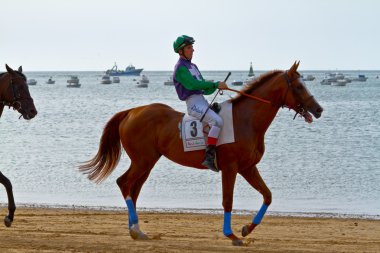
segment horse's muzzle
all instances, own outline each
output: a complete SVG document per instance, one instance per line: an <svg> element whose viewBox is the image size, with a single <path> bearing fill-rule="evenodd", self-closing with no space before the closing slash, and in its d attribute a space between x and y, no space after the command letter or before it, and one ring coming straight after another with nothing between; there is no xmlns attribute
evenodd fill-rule
<svg viewBox="0 0 380 253"><path fill-rule="evenodd" d="M18 109L17 109L20 114L21 112L22 117L27 120L29 120L33 118L37 115L37 111L34 105L35 104L32 104L28 106L22 106Z"/></svg>
<svg viewBox="0 0 380 253"><path fill-rule="evenodd" d="M321 117L323 110L323 108L317 103L315 103L314 106L309 107L308 110L314 117L318 119L319 118Z"/></svg>

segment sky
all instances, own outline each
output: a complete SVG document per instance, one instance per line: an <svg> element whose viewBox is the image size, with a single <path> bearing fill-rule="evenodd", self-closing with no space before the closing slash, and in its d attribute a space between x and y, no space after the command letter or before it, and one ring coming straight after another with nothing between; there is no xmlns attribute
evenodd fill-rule
<svg viewBox="0 0 380 253"><path fill-rule="evenodd" d="M195 38L193 62L202 70L248 70L251 61L255 70L287 69L297 60L301 61L300 70L380 70L380 1L374 0L205 0L180 1L168 0L39 0L2 0L0 12L0 65L8 64L15 69L22 64L24 71L100 71L111 68L115 61L121 69L131 64L148 71L163 70L172 70L178 58L172 47L173 41L182 34L191 36Z"/></svg>

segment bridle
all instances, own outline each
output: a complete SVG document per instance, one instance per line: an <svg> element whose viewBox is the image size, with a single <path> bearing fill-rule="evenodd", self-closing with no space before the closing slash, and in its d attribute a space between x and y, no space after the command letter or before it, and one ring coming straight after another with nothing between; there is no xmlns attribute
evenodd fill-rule
<svg viewBox="0 0 380 253"><path fill-rule="evenodd" d="M303 100L299 94L298 90L294 86L291 79L289 78L288 71L285 71L284 76L284 77L286 80L287 84L287 88L284 96L281 103L280 107L284 108L285 107L290 108L288 109L293 109L296 113L293 119L295 119L297 115L298 114L300 114L302 116L304 116L307 112L307 111L306 107L310 100L313 99L313 96L310 96L303 101ZM298 101L302 101L297 104L295 108L287 106L285 103L288 93L290 88L291 88L294 95L296 96L297 100Z"/></svg>
<svg viewBox="0 0 380 253"><path fill-rule="evenodd" d="M12 93L13 97L11 101L1 100L0 101L0 106L6 106L13 107L14 110L18 110L22 109L22 106L21 101L23 100L19 91L14 84L14 80L17 79L21 79L25 80L24 76L21 76L13 78L11 77L9 81L9 85L8 88L11 87L12 89Z"/></svg>

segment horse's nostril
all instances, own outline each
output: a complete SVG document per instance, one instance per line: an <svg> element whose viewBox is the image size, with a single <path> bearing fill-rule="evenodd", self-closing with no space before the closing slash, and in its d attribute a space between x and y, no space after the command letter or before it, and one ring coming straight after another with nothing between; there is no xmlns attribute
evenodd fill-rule
<svg viewBox="0 0 380 253"><path fill-rule="evenodd" d="M323 107L322 109L321 107L317 109L318 114L319 113L322 113L323 111Z"/></svg>

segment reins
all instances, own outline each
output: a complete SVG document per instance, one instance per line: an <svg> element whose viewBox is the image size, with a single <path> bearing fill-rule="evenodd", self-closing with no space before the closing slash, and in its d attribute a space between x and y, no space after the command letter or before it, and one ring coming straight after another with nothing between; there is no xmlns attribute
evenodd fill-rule
<svg viewBox="0 0 380 253"><path fill-rule="evenodd" d="M229 88L224 89L222 90L227 90L235 92L247 97L251 98L252 99L257 100L264 103L270 104L272 103L268 100L263 99L249 94L242 92L241 91Z"/></svg>

